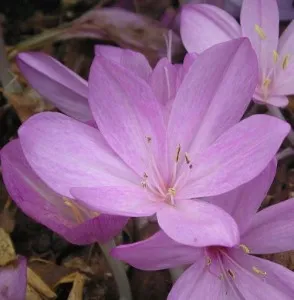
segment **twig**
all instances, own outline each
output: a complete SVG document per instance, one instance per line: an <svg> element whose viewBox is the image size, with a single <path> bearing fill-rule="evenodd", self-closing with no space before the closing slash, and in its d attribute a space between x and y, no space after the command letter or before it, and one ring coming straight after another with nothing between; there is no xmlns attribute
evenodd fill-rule
<svg viewBox="0 0 294 300"><path fill-rule="evenodd" d="M293 155L294 157L294 149L293 149L289 147L290 148L287 148L279 152L276 156L277 159L280 160L281 160Z"/></svg>

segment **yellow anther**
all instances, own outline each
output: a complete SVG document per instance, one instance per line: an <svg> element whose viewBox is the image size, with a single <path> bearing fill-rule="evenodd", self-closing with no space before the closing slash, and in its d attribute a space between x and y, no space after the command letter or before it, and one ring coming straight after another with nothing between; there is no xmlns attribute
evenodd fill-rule
<svg viewBox="0 0 294 300"><path fill-rule="evenodd" d="M212 261L210 257L206 257L206 265L209 266L211 265Z"/></svg>
<svg viewBox="0 0 294 300"><path fill-rule="evenodd" d="M261 40L265 40L266 39L266 35L264 31L259 25L255 24L255 30L259 36Z"/></svg>
<svg viewBox="0 0 294 300"><path fill-rule="evenodd" d="M289 63L290 57L289 55L285 55L284 60L283 58L282 67L284 71L287 67Z"/></svg>
<svg viewBox="0 0 294 300"><path fill-rule="evenodd" d="M273 52L273 59L275 63L278 61L279 57L279 55L277 51L275 49Z"/></svg>
<svg viewBox="0 0 294 300"><path fill-rule="evenodd" d="M173 188L168 188L168 194L172 196L175 196L176 194L176 190L173 186Z"/></svg>
<svg viewBox="0 0 294 300"><path fill-rule="evenodd" d="M63 198L65 205L66 205L72 210L73 216L74 216L76 220L79 224L84 222L84 219L81 213L81 212L77 206L74 203L73 204L71 200L65 197L63 197Z"/></svg>
<svg viewBox="0 0 294 300"><path fill-rule="evenodd" d="M267 89L271 83L271 79L267 78L265 78L263 82L264 89L265 87Z"/></svg>
<svg viewBox="0 0 294 300"><path fill-rule="evenodd" d="M261 275L265 276L267 273L266 272L261 270L255 266L252 267L253 272L259 275Z"/></svg>
<svg viewBox="0 0 294 300"><path fill-rule="evenodd" d="M147 143L151 143L152 139L150 136L146 136Z"/></svg>
<svg viewBox="0 0 294 300"><path fill-rule="evenodd" d="M177 161L175 162L178 162L180 157L181 145L179 144L177 148L175 160Z"/></svg>
<svg viewBox="0 0 294 300"><path fill-rule="evenodd" d="M227 271L229 275L232 279L235 279L236 277L234 272L230 269L227 270Z"/></svg>
<svg viewBox="0 0 294 300"><path fill-rule="evenodd" d="M245 245L244 244L240 244L239 247L245 252L243 253L249 254L250 253L250 249Z"/></svg>

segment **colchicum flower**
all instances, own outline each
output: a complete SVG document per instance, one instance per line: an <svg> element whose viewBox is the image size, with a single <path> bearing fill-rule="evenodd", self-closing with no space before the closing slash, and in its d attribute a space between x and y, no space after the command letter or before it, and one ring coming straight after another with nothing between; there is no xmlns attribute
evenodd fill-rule
<svg viewBox="0 0 294 300"><path fill-rule="evenodd" d="M221 194L233 189L257 176L269 164L289 130L289 124L271 116L257 115L239 122L250 100L257 82L257 64L254 52L247 39L239 39L212 47L200 55L192 64L176 93L166 125L165 112L147 82L121 65L100 55L96 56L91 69L89 84L89 102L92 114L99 130L58 113L42 113L34 116L22 125L19 131L20 143L27 161L40 178L50 187L62 196L79 199L92 210L115 215L139 217L156 214L161 228L171 237L180 242L197 246L215 245L232 246L238 242L239 234L234 220L223 210L212 204L190 199Z"/></svg>
<svg viewBox="0 0 294 300"><path fill-rule="evenodd" d="M26 295L27 273L27 267L26 258L20 257L15 261L11 262L5 266L0 267L0 300L24 300Z"/></svg>
<svg viewBox="0 0 294 300"><path fill-rule="evenodd" d="M190 265L176 282L169 295L168 300L186 299L185 300L199 299L203 300L222 299L234 300L238 299L255 300L289 300L293 299L294 291L293 281L294 273L282 266L252 255L266 254L294 250L294 218L293 214L294 204L294 199L287 200L256 213L273 180L276 169L272 162L257 178L231 192L206 200L219 205L232 215L238 224L241 236L240 243L231 247L216 246L204 247L193 247L178 243L167 236L164 232L160 231L150 238L133 244L120 246L112 250L112 254L115 258L120 259L139 269L146 270L160 270L180 265Z"/></svg>
<svg viewBox="0 0 294 300"><path fill-rule="evenodd" d="M282 107L288 104L287 95L294 94L294 62L293 57L294 51L293 47L294 43L294 22L292 21L279 40L279 13L276 0L244 0L242 6L240 19L241 27L231 15L217 7L204 4L195 5L191 4L183 8L181 20L181 34L183 42L188 52L195 52L200 53L213 45L243 36L249 38L257 55L259 64L259 78L257 87L253 97L257 102Z"/></svg>

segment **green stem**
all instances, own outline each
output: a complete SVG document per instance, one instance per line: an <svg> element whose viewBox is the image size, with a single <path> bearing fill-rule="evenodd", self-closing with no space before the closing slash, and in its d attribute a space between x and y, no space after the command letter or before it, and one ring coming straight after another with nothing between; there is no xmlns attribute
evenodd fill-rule
<svg viewBox="0 0 294 300"><path fill-rule="evenodd" d="M116 260L112 257L109 255L110 250L116 246L114 240L110 240L109 242L102 244L98 243L111 269L118 288L120 300L130 300L132 299L130 286L129 283L123 264L119 261Z"/></svg>

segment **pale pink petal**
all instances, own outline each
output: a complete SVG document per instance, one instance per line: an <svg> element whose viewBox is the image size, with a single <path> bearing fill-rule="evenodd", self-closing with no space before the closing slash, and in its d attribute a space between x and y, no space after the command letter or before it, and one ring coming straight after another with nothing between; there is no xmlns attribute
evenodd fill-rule
<svg viewBox="0 0 294 300"><path fill-rule="evenodd" d="M240 122L222 135L202 154L192 159L193 169L192 167L190 180L186 186L179 191L179 197L189 198L218 195L229 191L249 181L254 178L263 171L276 154L281 144L288 133L290 128L289 124L274 117L263 115L255 115Z"/></svg>
<svg viewBox="0 0 294 300"><path fill-rule="evenodd" d="M60 235L73 244L90 244L94 242L106 242L121 231L128 219L124 217L104 215L95 213L77 205L74 200L63 197L45 185L43 181L36 175L29 165L24 156L18 140L14 140L5 146L1 151L1 161L2 173L6 188L12 199L23 212L38 222L46 226ZM71 202L72 207L68 206Z"/></svg>
<svg viewBox="0 0 294 300"><path fill-rule="evenodd" d="M231 251L223 257L223 273L227 279L228 283L228 289L233 288L236 294L232 299L240 299L245 300L249 299L268 300L268 299L275 300L290 300L294 298L286 294L286 291L280 289L267 280L267 276L256 272L261 272L265 271L258 265L250 265L250 256L243 253L240 249L238 254L232 257Z"/></svg>
<svg viewBox="0 0 294 300"><path fill-rule="evenodd" d="M242 31L242 35L248 37L250 40L254 49L255 49L262 72L268 72L273 67L275 62L274 59L273 51L277 50L279 35L279 12L276 0L244 0L241 11L240 19Z"/></svg>
<svg viewBox="0 0 294 300"><path fill-rule="evenodd" d="M166 152L165 127L163 111L148 84L133 73L126 69L108 60L101 56L96 56L91 68L89 84L90 94L89 102L96 122L104 137L116 153L134 170L142 177L144 173L150 165L151 155L153 156L163 174L165 174L164 167L166 164Z"/></svg>
<svg viewBox="0 0 294 300"><path fill-rule="evenodd" d="M290 199L267 208L256 214L250 226L242 238L243 242L248 245L253 253L260 254L284 252L285 251L294 250L294 199Z"/></svg>
<svg viewBox="0 0 294 300"><path fill-rule="evenodd" d="M252 49L248 40L242 38L217 45L202 53L195 61L190 68L181 85L176 96L169 121L168 132L170 154L173 158L179 143L184 151L190 152L189 148L194 140L191 151L198 152L210 145L218 136L238 122L244 113L249 103L257 82L257 64L254 52Z"/></svg>
<svg viewBox="0 0 294 300"><path fill-rule="evenodd" d="M26 300L27 271L27 263L25 257L21 257L16 261L11 263L5 266L0 267L0 300Z"/></svg>
<svg viewBox="0 0 294 300"><path fill-rule="evenodd" d="M293 284L294 278L294 273L283 266L251 255L240 253L240 250L230 250L230 257L236 261L242 268L255 275L260 282L253 286L257 287L261 285L262 288L264 282L282 292L286 294L286 298L279 298L282 299L290 299L289 296L293 299L294 292L294 288ZM258 274L253 270L259 270L266 273L266 275ZM258 299L270 299L268 298L255 298Z"/></svg>
<svg viewBox="0 0 294 300"><path fill-rule="evenodd" d="M59 113L52 113L48 112L33 116L20 127L19 134L21 144L24 154L30 165L40 178L55 191L65 196L71 197L69 190L72 187L91 187L114 184L129 185L139 180L136 176L113 152L106 143L98 130L85 124L79 122Z"/></svg>
<svg viewBox="0 0 294 300"><path fill-rule="evenodd" d="M199 53L219 43L227 41L241 36L240 26L232 16L220 8L211 5L203 4L194 5L193 4L184 6L181 15L181 35L184 45L188 52L197 52Z"/></svg>
<svg viewBox="0 0 294 300"><path fill-rule="evenodd" d="M95 45L95 51L96 55L101 55L107 59L110 59L119 64L143 79L147 81L152 71L152 69L148 61L145 56L138 52L133 51L128 49L124 49L116 47L111 46L99 45Z"/></svg>
<svg viewBox="0 0 294 300"><path fill-rule="evenodd" d="M279 95L293 95L294 93L294 65L294 59L293 55L291 58L289 55L290 59L288 65L284 68L279 69L279 70L273 83L272 92L273 93Z"/></svg>
<svg viewBox="0 0 294 300"><path fill-rule="evenodd" d="M184 61L180 68L178 69L177 76L177 86L178 88L181 84L184 78L188 72L190 68L193 64L196 59L197 59L199 55L196 53L187 53L185 56Z"/></svg>
<svg viewBox="0 0 294 300"><path fill-rule="evenodd" d="M239 230L241 235L247 228L250 224L251 221L261 204L267 194L270 187L273 181L276 171L276 160L273 160L265 170L255 178L239 187L227 193L209 198L206 200L220 207L230 214L234 218L238 225Z"/></svg>
<svg viewBox="0 0 294 300"><path fill-rule="evenodd" d="M22 52L17 57L17 64L23 74L35 90L44 97L61 111L68 115L81 121L90 121L92 118L88 103L88 83L74 72L63 65L52 57L44 53L38 52Z"/></svg>
<svg viewBox="0 0 294 300"><path fill-rule="evenodd" d="M116 215L139 217L140 216L151 216L165 204L160 202L155 199L150 198L150 194L145 189L138 185L138 187L135 186L131 187L119 187L110 186L106 187L88 188L72 188L71 193L75 198L83 202L87 206L91 209L105 213Z"/></svg>
<svg viewBox="0 0 294 300"><path fill-rule="evenodd" d="M157 64L153 71L149 81L152 89L158 101L164 106L166 106L170 100L174 98L176 93L177 87L177 69L176 65L172 65L167 58L162 58Z"/></svg>
<svg viewBox="0 0 294 300"><path fill-rule="evenodd" d="M225 282L219 279L217 275L210 272L207 267L205 257L203 257L202 260L197 261L183 273L183 274L176 282L168 296L167 300L194 300L198 299L205 300L223 300L225 299L230 300L234 299L224 297L226 293L225 286Z"/></svg>
<svg viewBox="0 0 294 300"><path fill-rule="evenodd" d="M284 96L272 95L270 97L265 100L254 99L256 103L263 104L272 105L278 107L285 107L287 106L289 102L288 97ZM280 91L282 95L285 92ZM293 92L294 94L294 90L293 88ZM294 71L294 69L292 70ZM294 72L293 73L294 76Z"/></svg>
<svg viewBox="0 0 294 300"><path fill-rule="evenodd" d="M177 242L188 245L199 247L214 245L231 246L238 244L239 240L239 232L236 224L232 217L223 210L212 204L199 200L182 200L176 202L175 206L167 205L157 212L158 223L165 233Z"/></svg>
<svg viewBox="0 0 294 300"><path fill-rule="evenodd" d="M279 40L278 50L278 54L283 57L288 54L292 56L294 53L294 21L292 21L284 31L281 36Z"/></svg>
<svg viewBox="0 0 294 300"><path fill-rule="evenodd" d="M159 231L151 237L143 241L131 244L124 245L114 248L111 253L112 256L129 264L136 268L144 270L161 270L194 263L199 259L203 259L204 254L203 249L192 247L177 243L166 235L163 231Z"/></svg>

